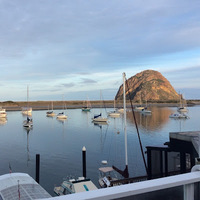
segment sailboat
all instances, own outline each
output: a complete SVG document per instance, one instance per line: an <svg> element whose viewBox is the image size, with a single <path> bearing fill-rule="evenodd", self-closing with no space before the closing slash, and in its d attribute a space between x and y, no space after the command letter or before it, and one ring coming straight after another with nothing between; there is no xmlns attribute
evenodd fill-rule
<svg viewBox="0 0 200 200"><path fill-rule="evenodd" d="M32 118L28 117L31 115L32 115L32 108L28 106L30 105L28 104L29 102L29 88L27 85L27 107L23 107L22 110L22 114L27 115L27 119L23 121L23 127L27 128L31 128L33 126L33 122Z"/></svg>
<svg viewBox="0 0 200 200"><path fill-rule="evenodd" d="M114 102L114 111L110 111L108 114L108 116L115 118L120 116L120 112L117 111L115 107L115 99Z"/></svg>
<svg viewBox="0 0 200 200"><path fill-rule="evenodd" d="M124 171L119 170L119 169L114 166L110 167L103 167L99 168L100 173L99 182L100 187L109 187L114 186L110 182L116 180L116 177L111 176L111 172L112 174L114 170L118 172L126 178L130 177L129 176L128 167L128 162L127 145L127 141L126 118L126 101L125 88L125 84L126 76L124 72L123 74L123 103L124 109L123 107L124 115L124 128L125 146L125 166L126 164ZM101 161L106 164L108 163L105 161Z"/></svg>
<svg viewBox="0 0 200 200"><path fill-rule="evenodd" d="M141 110L141 113L144 114L151 114L151 111L146 108L148 108L147 103L147 97L146 99L146 104L145 108ZM146 93L145 91L145 95L146 97Z"/></svg>
<svg viewBox="0 0 200 200"><path fill-rule="evenodd" d="M24 120L23 125L23 127L27 128L31 128L33 125L33 121L28 115L26 120Z"/></svg>
<svg viewBox="0 0 200 200"><path fill-rule="evenodd" d="M53 100L52 103L52 109L51 107L52 110L51 111L47 111L46 114L48 117L52 117L56 115L56 114L53 110Z"/></svg>
<svg viewBox="0 0 200 200"><path fill-rule="evenodd" d="M145 107L143 105L142 107L141 96L140 94L140 105L135 107L134 111L135 110L136 111L141 111L145 109Z"/></svg>
<svg viewBox="0 0 200 200"><path fill-rule="evenodd" d="M100 114L93 115L95 116L92 118L92 122L98 122L96 123L101 122L106 122L109 120L106 118L102 117L102 104L101 106L101 110ZM101 98L102 99L101 95L102 97L101 92L100 90L100 98L101 102L102 102Z"/></svg>
<svg viewBox="0 0 200 200"><path fill-rule="evenodd" d="M188 112L188 108L187 110L186 105L185 107L183 101L184 103L184 99L183 99L181 94L179 94L180 98L180 105L177 109L178 112Z"/></svg>
<svg viewBox="0 0 200 200"><path fill-rule="evenodd" d="M64 113L64 110L63 112L57 114L57 119L62 119L60 120L64 119L67 119L67 117ZM63 111L64 109L64 99L63 101Z"/></svg>
<svg viewBox="0 0 200 200"><path fill-rule="evenodd" d="M27 85L27 106L26 107L22 107L22 111L21 111L23 115L32 115L32 107L29 107L29 88Z"/></svg>
<svg viewBox="0 0 200 200"><path fill-rule="evenodd" d="M82 111L89 112L91 109L91 105L89 100L87 99L86 103L87 104L82 107Z"/></svg>
<svg viewBox="0 0 200 200"><path fill-rule="evenodd" d="M0 108L0 118L6 118L7 114L6 111L7 110L1 107Z"/></svg>

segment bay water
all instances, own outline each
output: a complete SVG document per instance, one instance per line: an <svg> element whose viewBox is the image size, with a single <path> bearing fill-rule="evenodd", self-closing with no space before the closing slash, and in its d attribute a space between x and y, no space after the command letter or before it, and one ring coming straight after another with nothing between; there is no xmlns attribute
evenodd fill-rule
<svg viewBox="0 0 200 200"><path fill-rule="evenodd" d="M95 114L99 114L100 109L96 108L88 112L84 112L80 109L71 109L65 110L65 114L68 116L67 120L59 120L54 117L46 117L46 110L36 111L32 111L33 128L29 129L25 129L22 124L26 117L22 115L20 111L11 111L7 112L7 121L0 120L0 157L1 161L0 168L0 175L9 173L9 165L11 168L12 172L18 172L27 173L35 179L36 154L40 154L40 182L41 186L54 197L53 187L60 185L64 179L82 177L82 148L86 146L87 175L95 184L98 188L98 179L99 175L98 168L102 166L100 161L107 160L109 166L114 165L121 169L125 168L124 122L123 114L118 118L109 118L108 124L94 124L91 119ZM200 131L200 121L199 116L200 110L200 106L189 107L188 115L190 119L173 119L169 118L170 114L176 112L177 107L171 107L151 106L152 115L145 115L135 111L137 123L143 146L144 153L146 150L145 146L162 146L165 142L169 141L169 132L190 131ZM128 111L127 114L128 163L130 177L146 175L138 140L137 133L132 113ZM114 109L108 108L101 111L106 118L108 112ZM63 110L55 110L56 114Z"/></svg>

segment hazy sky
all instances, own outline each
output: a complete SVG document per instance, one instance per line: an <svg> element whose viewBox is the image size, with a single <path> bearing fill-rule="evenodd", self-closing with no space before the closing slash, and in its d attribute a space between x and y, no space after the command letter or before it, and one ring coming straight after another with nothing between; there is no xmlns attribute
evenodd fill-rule
<svg viewBox="0 0 200 200"><path fill-rule="evenodd" d="M200 99L200 0L194 0L81 0L0 0L0 101L13 100L13 101L26 100L27 85L29 85L29 100L62 100L63 94L65 100L80 100L88 98L92 100L99 99L101 89L104 99L113 99L122 81L122 73L125 72L128 78L146 69L152 69L161 72L170 82L177 92L182 92L187 99Z"/></svg>

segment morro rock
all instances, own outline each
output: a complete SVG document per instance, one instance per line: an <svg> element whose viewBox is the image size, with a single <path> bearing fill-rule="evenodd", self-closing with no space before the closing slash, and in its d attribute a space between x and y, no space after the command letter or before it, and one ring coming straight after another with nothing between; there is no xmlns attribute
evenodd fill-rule
<svg viewBox="0 0 200 200"><path fill-rule="evenodd" d="M133 76L127 80L128 87L128 89L126 84L126 99L130 99L136 102L145 101L171 101L173 100L178 101L179 99L179 95L175 90L170 83L160 72L152 70L145 70ZM123 86L121 85L119 89L115 98L117 100L122 100L123 98Z"/></svg>

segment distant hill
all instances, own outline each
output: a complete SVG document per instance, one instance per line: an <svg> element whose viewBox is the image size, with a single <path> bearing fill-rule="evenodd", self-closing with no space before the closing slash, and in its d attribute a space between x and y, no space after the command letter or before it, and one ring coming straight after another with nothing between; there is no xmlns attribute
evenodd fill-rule
<svg viewBox="0 0 200 200"><path fill-rule="evenodd" d="M179 95L175 90L170 83L160 72L152 70L145 70L133 76L127 80L130 94L132 100L136 102L143 101L147 100L148 101L166 101L170 100L170 101L174 100L178 101L179 99ZM115 99L118 100L122 100L123 98L123 86L121 85L116 95ZM129 96L127 86L126 89L126 98L129 99Z"/></svg>

